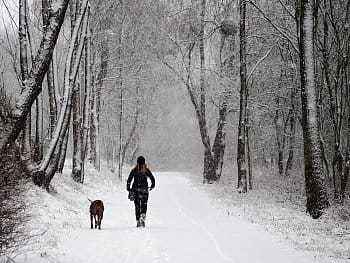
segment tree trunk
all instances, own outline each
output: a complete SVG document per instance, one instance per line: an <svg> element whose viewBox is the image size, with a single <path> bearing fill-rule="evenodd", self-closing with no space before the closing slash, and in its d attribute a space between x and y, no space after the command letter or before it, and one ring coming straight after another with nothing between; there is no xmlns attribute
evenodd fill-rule
<svg viewBox="0 0 350 263"><path fill-rule="evenodd" d="M314 27L314 15L315 0L301 0L300 19L300 65L301 87L302 111L302 122L304 142L305 176L305 184L307 201L306 208L307 212L314 218L318 218L323 214L323 210L328 206L328 199L324 184L324 175L321 151L320 139L317 120L317 109L316 96L315 73L314 50L314 37L313 33Z"/></svg>
<svg viewBox="0 0 350 263"><path fill-rule="evenodd" d="M284 135L282 127L283 121L281 116L280 115L280 110L281 112L280 105L280 99L277 95L276 100L276 111L274 121L275 122L276 134L277 147L278 155L278 165L279 175L283 176L284 164L284 154L283 156L284 151L283 142L282 144L281 138L285 136Z"/></svg>
<svg viewBox="0 0 350 263"><path fill-rule="evenodd" d="M82 175L81 182L84 183L85 162L87 147L88 136L90 116L89 114L90 102L90 90L92 86L91 79L91 40L90 27L88 23L88 25L85 40L85 56L84 79L84 86L83 109L83 113L82 115L83 119L82 124L83 126L81 142L82 146ZM90 9L88 9L88 15L90 18Z"/></svg>
<svg viewBox="0 0 350 263"><path fill-rule="evenodd" d="M248 166L248 179L247 177L248 182L249 190L252 190L253 184L253 179L251 158L250 143L250 134L249 115L249 111L247 108L246 115L246 121L245 119L246 125L246 134L245 138L246 142L246 147ZM248 98L248 95L247 96Z"/></svg>
<svg viewBox="0 0 350 263"><path fill-rule="evenodd" d="M289 152L286 166L285 171L285 176L289 176L293 166L294 152L295 142L296 124L295 107L294 102L295 104L295 93L296 89L294 87L291 93L291 108L289 113L290 117L290 124L289 143Z"/></svg>
<svg viewBox="0 0 350 263"><path fill-rule="evenodd" d="M51 62L51 64L49 68L48 69L46 77L47 77L48 96L49 100L49 138L51 139L52 137L57 118L57 104L55 90L55 89L59 88L54 86L58 84L54 82L55 74L54 68L53 66L53 62ZM42 16L44 28L47 25L49 17L49 1L47 0L42 0Z"/></svg>
<svg viewBox="0 0 350 263"><path fill-rule="evenodd" d="M70 130L69 125L67 128L67 131L65 131L64 140L61 149L59 160L57 168L57 172L62 174L63 173L64 165L65 165L67 149L68 145Z"/></svg>
<svg viewBox="0 0 350 263"><path fill-rule="evenodd" d="M42 95L38 95L40 96L36 99L36 117L35 136L35 140L33 152L33 160L38 163L42 160L43 156L43 100Z"/></svg>
<svg viewBox="0 0 350 263"><path fill-rule="evenodd" d="M247 172L247 167L245 155L245 134L246 126L245 119L246 115L247 85L246 59L246 34L245 30L246 10L246 0L241 0L240 3L240 109L238 129L237 157L238 173L238 187L244 194L247 189L247 182L246 178Z"/></svg>
<svg viewBox="0 0 350 263"><path fill-rule="evenodd" d="M19 34L20 56L20 70L21 74L22 92L27 82L29 69L28 62L28 51L27 53L28 48L27 27L28 27L27 20L27 0L19 0L19 28L18 30ZM30 159L31 145L31 111L29 111L28 116L25 121L25 127L22 132L22 153L26 159Z"/></svg>
<svg viewBox="0 0 350 263"><path fill-rule="evenodd" d="M350 172L350 117L348 117L348 135L347 150L345 158L345 167L343 175L341 179L341 184L340 193L341 203L343 203L344 202L346 189L349 178Z"/></svg>
<svg viewBox="0 0 350 263"><path fill-rule="evenodd" d="M77 182L81 182L82 170L82 139L82 132L81 103L81 82L76 82L78 83L73 82L72 85L73 86L72 93L72 126L73 146L72 169L72 178ZM82 10L81 7L81 0L76 0L76 7L75 12L70 16L74 17L72 20L72 24L74 21L74 27L79 27L80 25L75 23L75 18L80 16L81 12L85 12L84 17L81 27L82 26L80 33L79 39L76 41L73 56L73 61L75 61L78 49L78 43L84 43L87 28L88 20L88 15L86 9ZM79 58L79 63L81 60Z"/></svg>

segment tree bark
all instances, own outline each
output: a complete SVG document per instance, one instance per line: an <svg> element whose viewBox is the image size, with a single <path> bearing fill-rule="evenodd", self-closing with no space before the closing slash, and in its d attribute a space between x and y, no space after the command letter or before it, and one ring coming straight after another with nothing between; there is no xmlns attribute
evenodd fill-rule
<svg viewBox="0 0 350 263"><path fill-rule="evenodd" d="M89 128L90 114L89 116L90 102L90 90L92 86L91 79L91 40L90 27L88 22L85 40L85 56L84 79L84 87L83 108L83 112L82 116L83 118L82 125L83 125L81 142L82 146L82 175L81 182L84 183L85 161L87 149L87 145ZM90 7L88 10L88 15L90 18Z"/></svg>
<svg viewBox="0 0 350 263"><path fill-rule="evenodd" d="M296 128L295 104L295 94L296 90L294 87L291 93L291 108L289 113L290 117L290 127L289 140L289 144L288 157L286 166L285 171L285 176L289 176L293 166L295 138Z"/></svg>
<svg viewBox="0 0 350 263"><path fill-rule="evenodd" d="M49 137L51 140L53 133L56 122L57 116L57 104L55 90L55 89L59 87L55 87L56 83L54 82L55 74L53 63L52 61L51 64L49 68L48 69L46 77L47 79L48 94L49 102ZM44 28L47 25L49 17L49 0L42 0L42 16L43 24Z"/></svg>
<svg viewBox="0 0 350 263"><path fill-rule="evenodd" d="M245 119L246 115L247 85L246 57L246 33L245 29L246 11L246 0L241 0L240 3L240 108L238 130L237 155L238 175L238 187L241 191L245 193L247 189L247 182L246 178L247 172L247 167L245 155L245 134L246 126Z"/></svg>
<svg viewBox="0 0 350 263"><path fill-rule="evenodd" d="M314 46L314 19L313 15L315 10L315 0L301 0L300 19L300 65L301 87L302 113L302 120L304 144L305 178L306 198L307 196L306 210L314 219L318 218L322 215L325 208L328 207L328 199L324 183L324 175L319 131L318 126L316 94L315 75Z"/></svg>
<svg viewBox="0 0 350 263"><path fill-rule="evenodd" d="M28 79L28 74L29 69L28 62L28 51L27 53L28 48L27 27L28 27L27 20L27 0L19 0L19 31L18 29L19 34L20 56L20 69L21 75L22 91L25 86ZM29 159L31 154L31 111L29 111L28 116L25 121L25 127L22 132L22 153L26 159Z"/></svg>

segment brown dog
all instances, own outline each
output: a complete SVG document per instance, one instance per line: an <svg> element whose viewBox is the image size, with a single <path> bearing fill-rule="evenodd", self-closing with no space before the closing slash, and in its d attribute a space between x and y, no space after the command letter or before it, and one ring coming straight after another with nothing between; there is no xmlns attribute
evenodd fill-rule
<svg viewBox="0 0 350 263"><path fill-rule="evenodd" d="M97 228L97 225L99 230L101 229L101 222L103 218L104 206L102 201L100 200L96 200L92 201L89 199L87 199L91 202L90 209L90 215L91 225L91 229L93 229L93 218L95 221L95 228Z"/></svg>

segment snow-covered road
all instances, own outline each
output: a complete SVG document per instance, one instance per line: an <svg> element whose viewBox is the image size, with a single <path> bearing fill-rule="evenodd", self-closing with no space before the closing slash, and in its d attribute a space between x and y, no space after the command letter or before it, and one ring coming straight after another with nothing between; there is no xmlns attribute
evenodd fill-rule
<svg viewBox="0 0 350 263"><path fill-rule="evenodd" d="M146 223L146 228L136 228L133 203L128 200L124 185L117 185L97 177L91 179L83 185L78 185L65 177L57 177L56 193L49 194L37 188L33 188L31 198L40 200L39 220L31 228L41 228L45 232L42 237L40 246L19 256L15 262L21 263L27 262L104 263L114 262L137 263L167 263L219 263L223 262L256 263L263 262L268 263L281 262L285 263L320 262L328 262L315 259L311 253L296 250L270 233L259 230L259 226L247 223L235 216L227 216L224 211L215 207L208 196L203 192L197 189L190 183L185 174L170 173L155 173L156 181L156 187L150 194L148 213ZM102 222L102 230L91 230L88 211L89 204L85 197L93 199L103 199L105 207L104 218ZM99 180L104 183L99 184L95 181Z"/></svg>
<svg viewBox="0 0 350 263"><path fill-rule="evenodd" d="M294 262L316 262L311 255L296 250L281 243L272 235L262 231L258 231L256 227L231 216L225 216L224 212L213 207L210 200L205 194L191 186L186 177L178 173L156 173L157 185L156 189L150 193L148 216L145 229L136 229L133 210L133 203L127 200L125 192L102 189L105 203L105 212L101 231L89 229L88 217L86 214L86 223L83 228L74 230L70 229L58 244L58 249L61 253L59 260L66 263L79 262L112 262L141 263L156 262L190 263L249 262L269 262Z"/></svg>

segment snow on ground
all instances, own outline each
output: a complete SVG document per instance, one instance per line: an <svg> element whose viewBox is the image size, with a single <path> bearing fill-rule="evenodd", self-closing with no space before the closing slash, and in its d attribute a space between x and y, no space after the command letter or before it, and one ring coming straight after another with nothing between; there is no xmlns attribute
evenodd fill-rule
<svg viewBox="0 0 350 263"><path fill-rule="evenodd" d="M145 229L138 229L134 218L133 203L128 200L124 182L119 184L116 176L105 170L98 173L88 166L85 184L74 183L70 178L68 169L61 175L56 175L53 182L53 190L50 194L40 188L30 185L28 193L28 202L33 204L31 210L37 217L30 223L29 227L33 233L37 235L35 243L29 246L14 260L18 263L31 262L65 262L69 263L80 262L131 262L158 262L189 263L252 262L256 263L263 262L305 263L320 262L339 262L334 259L326 258L312 253L294 249L291 245L280 238L265 231L258 226L244 221L238 216L228 215L226 210L216 207L206 193L199 187L195 187L188 178L188 174L172 172L164 173L154 173L156 178L156 188L150 194L148 214ZM89 213L89 203L86 198L103 200L105 207L104 218L102 222L102 230L90 230ZM129 173L125 170L124 177Z"/></svg>
<svg viewBox="0 0 350 263"><path fill-rule="evenodd" d="M200 176L191 177L191 181L195 186L208 194L216 207L220 207L229 215L235 217L239 216L242 220L258 225L269 232L288 242L298 249L308 251L323 256L329 256L329 262L350 262L350 199L348 198L343 206L332 202L330 207L320 219L315 220L305 213L305 206L304 179L301 174L283 178L266 169L265 171L256 171L253 181L253 190L246 194L239 194L232 183L238 180L231 175L223 178L219 183L211 185L207 185L200 184L201 180Z"/></svg>

